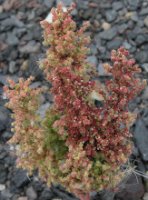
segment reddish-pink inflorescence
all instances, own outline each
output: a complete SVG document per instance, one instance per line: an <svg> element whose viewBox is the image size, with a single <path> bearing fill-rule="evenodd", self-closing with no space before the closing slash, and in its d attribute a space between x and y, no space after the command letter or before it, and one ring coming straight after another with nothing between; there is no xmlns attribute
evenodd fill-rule
<svg viewBox="0 0 148 200"><path fill-rule="evenodd" d="M56 9L52 9L52 22L42 21L41 24L44 29L44 44L49 47L47 51L46 58L40 62L40 66L44 71L46 75L46 79L51 82L52 86L51 92L54 98L54 104L45 117L46 127L43 126L38 119L35 111L39 106L37 98L41 91L28 88L31 80L24 81L20 80L19 84L10 81L11 90L6 86L5 91L10 101L7 106L14 111L14 117L15 121L14 126L16 134L14 137L15 142L22 142L22 148L26 154L30 156L30 159L26 157L19 162L21 167L24 163L27 169L33 169L38 165L40 175L50 184L53 181L61 183L69 189L69 191L74 192L81 200L90 199L89 192L98 189L113 187L120 182L124 174L120 170L120 166L126 162L132 150L132 145L130 141L131 133L130 135L129 128L136 116L128 111L128 103L145 87L145 81L142 81L134 75L140 71L134 60L129 58L129 53L126 49L122 47L111 52L111 59L113 66L105 63L104 67L112 76L111 80L106 81L105 86L91 79L91 75L95 71L90 69L90 64L86 61L86 57L88 50L89 38L84 35L84 31L89 26L87 22L77 31L76 24L71 18L70 13L74 7L74 5L65 12L60 3ZM103 102L102 106L96 107L93 97L93 93L102 98ZM60 143L64 153L61 156L61 149L56 145ZM32 166L27 166L32 159ZM48 146L46 139L47 135L49 141ZM33 130L39 133L34 135ZM60 160L56 159L60 155ZM27 148L30 153L27 154ZM24 123L25 119L28 124ZM37 151L34 150L37 146Z"/></svg>
<svg viewBox="0 0 148 200"><path fill-rule="evenodd" d="M145 87L145 83L134 76L140 70L133 59L128 59L129 52L122 47L115 51L114 49L111 53L111 59L113 63L113 67L106 63L105 68L114 78L106 82L104 91L102 88L97 87L96 82L91 80L87 73L85 67L87 64L85 59L87 50L84 46L88 44L89 39L83 36L84 27L77 31L75 24L69 15L69 11L65 12L62 11L62 7L60 4L57 10L52 11L53 17L53 22L50 24L45 21L41 22L44 29L44 38L46 44L50 43L50 47L47 58L43 62L44 70L47 75L47 79L52 83L52 89L51 91L54 96L54 104L57 111L61 114L61 118L54 123L54 127L59 128L59 134L63 135L66 133L67 137L66 144L74 147L83 142L83 148L86 152L87 157L91 159L99 152L101 152L107 161L113 166L118 166L126 162L127 159L131 152L131 143L129 139L131 135L128 128L136 116L128 112L128 103ZM91 92L96 91L104 98L103 107L97 108L90 98Z"/></svg>

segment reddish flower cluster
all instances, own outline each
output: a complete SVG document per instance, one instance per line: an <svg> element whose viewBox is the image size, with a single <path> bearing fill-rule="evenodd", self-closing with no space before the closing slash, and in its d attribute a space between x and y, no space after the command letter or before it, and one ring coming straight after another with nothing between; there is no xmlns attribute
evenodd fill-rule
<svg viewBox="0 0 148 200"><path fill-rule="evenodd" d="M113 163L120 163L125 162L126 155L129 155L131 145L125 142L130 136L128 126L129 121L133 116L127 110L128 103L138 92L142 90L144 85L141 81L134 77L135 72L139 72L139 68L135 64L133 59L127 60L128 52L124 48L120 48L117 52L113 49L111 57L114 64L113 67L106 65L105 67L113 76L113 80L107 81L105 92L100 87L98 91L104 98L104 108L96 108L93 102L89 98L91 92L97 88L95 82L90 80L84 67L88 63L83 59L87 56L83 46L87 44L83 33L84 27L80 31L76 31L76 25L68 14L71 9L64 13L60 4L58 9L52 11L53 21L50 25L46 20L41 23L45 30L44 35L47 46L50 42L50 48L47 52L48 56L43 62L42 65L46 73L51 72L47 75L47 79L51 81L53 87L51 91L54 96L55 107L62 115L60 119L54 123L55 127L59 127L59 134L63 134L67 133L67 144L74 145L84 141L84 147L87 152L87 156L94 156L96 152L100 150L104 153L105 157ZM69 43L73 46L69 48Z"/></svg>
<svg viewBox="0 0 148 200"><path fill-rule="evenodd" d="M94 134L97 134L97 129L95 129L95 124L97 123L97 119L98 109L91 105L87 98L92 90L93 90L94 86L95 83L90 81L86 81L80 76L73 73L72 71L65 67L56 71L54 77L51 81L53 85L52 91L55 97L55 104L56 108L62 115L62 116L59 120L55 122L54 126L58 128L59 126L59 132L60 134L65 133L65 127L64 129L65 126L68 134L67 137L67 144L69 143L73 145L75 145L80 142L84 142L88 143L92 144L90 149L86 144L87 154L89 156L93 155L94 143Z"/></svg>
<svg viewBox="0 0 148 200"><path fill-rule="evenodd" d="M41 128L39 123L40 121L36 113L40 104L39 99L40 94L42 90L43 89L37 88L39 89L31 89L29 86L33 79L33 77L31 77L26 80L22 79L23 78L19 79L19 83L15 83L13 80L9 80L10 88L7 86L4 87L4 90L7 96L10 99L9 102L5 105L9 108L13 110L13 112L12 117L14 121L12 124L13 128L12 129L15 133L13 137L9 141L9 143L13 143L21 145L20 146L18 152L17 151L18 156L17 165L24 168L28 169L30 172L35 168L38 163L38 157L42 151L42 144L44 139L43 134L43 129ZM32 163L32 165L29 164Z"/></svg>
<svg viewBox="0 0 148 200"><path fill-rule="evenodd" d="M108 95L103 95L105 100L104 103L102 123L101 124L105 127L100 129L105 131L105 137L103 139L106 143L102 149L107 156L111 161L116 162L122 163L122 154L126 159L130 152L130 146L126 141L131 135L129 132L129 127L131 123L132 123L136 116L128 111L128 105L129 101L133 99L145 86L145 81L141 81L141 80L135 77L135 73L140 72L140 68L135 64L135 59L128 59L129 52L122 47L116 51L114 49L111 53L111 59L113 63L113 67L107 64L105 66L107 72L112 73L113 79L106 82L106 90ZM112 138L112 140L107 141L107 138ZM100 137L98 141L102 140Z"/></svg>
<svg viewBox="0 0 148 200"><path fill-rule="evenodd" d="M128 111L127 106L130 100L143 89L145 83L134 77L135 73L139 72L139 68L135 65L135 61L127 58L129 52L122 48L117 51L112 50L111 58L113 62L113 67L107 64L105 66L107 71L112 74L113 78L112 80L106 82L105 90L98 88L95 82L90 80L87 70L88 64L85 59L87 50L84 45L88 44L88 38L85 38L83 32L86 28L82 28L77 32L75 24L69 15L70 9L66 12L62 12L62 7L60 4L56 10L52 10L53 22L49 24L49 23L43 20L42 25L45 31L44 36L46 45L50 44L50 48L47 52L47 58L43 60L41 65L44 69L48 79L52 84L52 92L54 96L55 109L60 115L60 119L55 121L54 126L58 129L58 133L62 136L66 137L66 145L76 150L76 149L79 144L83 144L83 149L86 153L86 158L92 159L101 152L106 162L110 163L110 165L116 167L117 171L118 166L125 163L131 151L131 144L129 140L130 135L129 128L130 123L134 120L135 116ZM104 102L104 106L100 108L96 108L90 94L94 91L103 96ZM69 158L73 159L71 153ZM108 184L104 183L104 186Z"/></svg>
<svg viewBox="0 0 148 200"><path fill-rule="evenodd" d="M73 192L79 196L81 200L89 199L89 191L112 187L119 183L125 173L120 171L120 165L126 162L131 151L131 146L129 128L135 116L129 112L127 107L129 102L144 88L145 82L140 80L135 77L135 73L140 71L133 59L128 59L128 51L121 47L117 51L113 50L111 54L111 58L113 66L106 64L105 68L114 78L106 82L105 86L99 85L94 81L92 81L90 76L94 71L89 69L90 65L86 60L86 54L88 50L86 47L90 39L83 34L87 26L87 22L80 30L76 30L76 23L71 19L70 13L73 7L64 12L60 3L57 9L52 9L52 24L46 21L40 22L44 30L44 44L51 47L47 51L47 57L40 62L40 67L44 70L47 80L52 83L52 87L51 91L54 97L54 104L48 111L42 123L38 123L36 118L35 107L31 113L27 108L21 120L26 120L26 116L33 120L33 125L29 123L27 129L24 128L24 123L20 124L19 111L24 112L27 91L29 91L29 100L25 106L36 105L38 101L34 96L36 92L28 89L28 81L27 88L15 85L10 92L8 88L5 90L10 100L9 106L15 113L15 130L19 136L19 141L22 145L23 150L31 152L32 164L32 169L37 165L41 176L49 185L53 182L57 182L66 186L69 191ZM92 97L94 93L99 96L104 100L102 107L97 108ZM30 143L30 126L38 129L39 136L32 136L36 139ZM19 132L22 128L26 135L21 138ZM35 143L40 147L37 152L34 149ZM16 101L20 107L13 105ZM38 137L41 139L39 143ZM28 168L25 164L25 168Z"/></svg>

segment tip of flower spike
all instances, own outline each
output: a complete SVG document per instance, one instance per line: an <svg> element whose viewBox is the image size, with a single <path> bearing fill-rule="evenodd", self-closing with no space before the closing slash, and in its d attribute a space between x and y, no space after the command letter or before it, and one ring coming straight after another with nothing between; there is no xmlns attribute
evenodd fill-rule
<svg viewBox="0 0 148 200"><path fill-rule="evenodd" d="M76 3L72 3L70 7L68 8L68 12L69 12L73 11L76 7Z"/></svg>
<svg viewBox="0 0 148 200"><path fill-rule="evenodd" d="M113 49L111 52L111 59L113 62L118 61L122 60L121 59L121 57L124 57L122 56L127 57L128 57L129 53L129 51L125 49L125 48L121 46L121 47L116 50ZM127 60L123 61L126 62L126 61ZM128 64L127 62L126 64ZM132 62L133 64L133 61Z"/></svg>
<svg viewBox="0 0 148 200"><path fill-rule="evenodd" d="M61 8L62 10L63 4L62 0L58 3L57 8L58 9L60 10Z"/></svg>
<svg viewBox="0 0 148 200"><path fill-rule="evenodd" d="M53 17L52 10L47 16L43 22L45 21L49 23L52 23L53 21ZM62 5L62 8L63 12L67 12L67 8ZM41 24L42 22L41 20L40 24L43 25Z"/></svg>
<svg viewBox="0 0 148 200"><path fill-rule="evenodd" d="M122 53L123 55L128 56L129 55L129 51L124 48L126 47L121 46L118 50L118 52Z"/></svg>

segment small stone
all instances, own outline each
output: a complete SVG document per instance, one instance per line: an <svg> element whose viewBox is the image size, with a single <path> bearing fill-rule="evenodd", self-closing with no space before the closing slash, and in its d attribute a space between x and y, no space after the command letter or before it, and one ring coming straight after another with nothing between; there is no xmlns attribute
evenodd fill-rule
<svg viewBox="0 0 148 200"><path fill-rule="evenodd" d="M139 152L138 148L134 145L133 147L132 154L134 157L138 157L139 156Z"/></svg>
<svg viewBox="0 0 148 200"><path fill-rule="evenodd" d="M28 68L28 60L24 60L21 66L21 70L24 71L26 71Z"/></svg>
<svg viewBox="0 0 148 200"><path fill-rule="evenodd" d="M8 33L7 36L7 40L6 41L8 45L13 45L11 46L18 45L19 41L17 37L12 33Z"/></svg>
<svg viewBox="0 0 148 200"><path fill-rule="evenodd" d="M144 7L148 6L148 4L147 0L144 0L142 4L143 8Z"/></svg>
<svg viewBox="0 0 148 200"><path fill-rule="evenodd" d="M6 158L7 154L7 153L3 147L2 149L0 145L0 161Z"/></svg>
<svg viewBox="0 0 148 200"><path fill-rule="evenodd" d="M51 186L51 190L54 194L54 196L50 199L57 197L62 199L63 200L79 200L72 195L73 194L70 195L66 192L65 192L64 188L60 185L56 186Z"/></svg>
<svg viewBox="0 0 148 200"><path fill-rule="evenodd" d="M97 30L100 26L100 24L98 20L94 20L94 26Z"/></svg>
<svg viewBox="0 0 148 200"><path fill-rule="evenodd" d="M104 68L102 63L99 63L97 67L97 69L100 77L101 76L106 76L107 74L107 73Z"/></svg>
<svg viewBox="0 0 148 200"><path fill-rule="evenodd" d="M12 183L18 188L22 187L29 182L29 179L25 170L19 169L17 169L13 175L12 178Z"/></svg>
<svg viewBox="0 0 148 200"><path fill-rule="evenodd" d="M104 9L111 9L112 8L112 4L111 3L107 1L104 3L104 1L100 1L99 3L100 5L99 6Z"/></svg>
<svg viewBox="0 0 148 200"><path fill-rule="evenodd" d="M113 191L109 191L106 190L102 191L96 196L97 198L94 199L98 200L100 199L103 200L114 200L115 194ZM99 194L99 197L97 197L98 196Z"/></svg>
<svg viewBox="0 0 148 200"><path fill-rule="evenodd" d="M3 8L4 7L0 6L0 14L3 12Z"/></svg>
<svg viewBox="0 0 148 200"><path fill-rule="evenodd" d="M123 9L118 11L118 15L121 17L124 17L127 12L127 9L124 7Z"/></svg>
<svg viewBox="0 0 148 200"><path fill-rule="evenodd" d="M20 197L16 200L30 200L28 198L24 196L25 197Z"/></svg>
<svg viewBox="0 0 148 200"><path fill-rule="evenodd" d="M136 42L136 44L140 45L148 41L148 39L147 35L142 34L138 34L140 35L137 35Z"/></svg>
<svg viewBox="0 0 148 200"><path fill-rule="evenodd" d="M90 198L93 199L94 199L94 198L97 194L97 192L95 191L91 192L90 193Z"/></svg>
<svg viewBox="0 0 148 200"><path fill-rule="evenodd" d="M41 192L40 199L38 200L47 200L51 199L55 197L55 194L49 189L45 188L42 193Z"/></svg>
<svg viewBox="0 0 148 200"><path fill-rule="evenodd" d="M70 6L73 2L73 0L56 0L56 4L60 4L58 3L62 2L64 6Z"/></svg>
<svg viewBox="0 0 148 200"><path fill-rule="evenodd" d="M143 28L144 26L144 21L143 20L139 20L138 18L137 26Z"/></svg>
<svg viewBox="0 0 148 200"><path fill-rule="evenodd" d="M24 71L26 75L26 76L30 76L30 75L36 78L36 80L40 81L41 80L43 79L43 73L41 69L39 67L37 63L37 60L41 59L42 55L37 54L35 55L30 55L28 62L28 65L25 71Z"/></svg>
<svg viewBox="0 0 148 200"><path fill-rule="evenodd" d="M1 191L1 196L0 196L2 200L8 200L12 198L13 194L11 193L10 192L8 189L4 189L6 190Z"/></svg>
<svg viewBox="0 0 148 200"><path fill-rule="evenodd" d="M71 15L73 16L77 16L78 15L78 11L79 10L76 9L72 10Z"/></svg>
<svg viewBox="0 0 148 200"><path fill-rule="evenodd" d="M133 16L135 12L126 12L125 18L126 17L128 19L129 19Z"/></svg>
<svg viewBox="0 0 148 200"><path fill-rule="evenodd" d="M28 200L35 200L37 197L37 195L34 189L32 188L34 187L29 187L28 189L27 187L26 194L27 198L28 196Z"/></svg>
<svg viewBox="0 0 148 200"><path fill-rule="evenodd" d="M33 82L30 86L30 88L35 89L41 86L43 84L41 82L37 81L35 82Z"/></svg>
<svg viewBox="0 0 148 200"><path fill-rule="evenodd" d="M24 35L23 38L24 41L36 40L39 41L41 36L41 30L39 26L38 27L35 23L31 23L27 25L27 34Z"/></svg>
<svg viewBox="0 0 148 200"><path fill-rule="evenodd" d="M135 1L131 0L127 0L128 6L129 4L129 9L131 10L135 10L139 7L140 1L141 0L133 0Z"/></svg>
<svg viewBox="0 0 148 200"><path fill-rule="evenodd" d="M34 175L32 183L32 185L34 189L37 193L41 193L43 191L44 187L41 181L39 181L39 177L35 175Z"/></svg>
<svg viewBox="0 0 148 200"><path fill-rule="evenodd" d="M148 56L146 51L139 51L138 53L137 51L135 58L136 56L137 61L140 63L144 63L148 62Z"/></svg>
<svg viewBox="0 0 148 200"><path fill-rule="evenodd" d="M96 57L97 56L88 56L87 61L95 67L97 66L98 61Z"/></svg>
<svg viewBox="0 0 148 200"><path fill-rule="evenodd" d="M144 69L144 71L148 73L148 63L145 63L140 66Z"/></svg>
<svg viewBox="0 0 148 200"><path fill-rule="evenodd" d="M6 189L6 186L4 184L0 184L0 191L2 191Z"/></svg>
<svg viewBox="0 0 148 200"><path fill-rule="evenodd" d="M49 8L51 8L53 6L54 2L54 0L49 0L51 1L47 0L43 0L43 4Z"/></svg>
<svg viewBox="0 0 148 200"><path fill-rule="evenodd" d="M130 200L139 200L143 197L144 193L144 185L143 185L141 177L136 174L136 176L133 172L131 175L127 175L127 179L126 180L124 184L124 182L120 184L118 188L119 190L115 195L115 199Z"/></svg>
<svg viewBox="0 0 148 200"><path fill-rule="evenodd" d="M40 106L40 107L37 112L40 116L42 118L44 118L45 114L47 110L50 106L50 102L49 104L48 102L44 104Z"/></svg>
<svg viewBox="0 0 148 200"><path fill-rule="evenodd" d="M20 28L15 28L13 29L13 33L16 37L21 38L27 31L27 27L24 27Z"/></svg>
<svg viewBox="0 0 148 200"><path fill-rule="evenodd" d="M142 49L147 52L148 52L148 42L147 42L142 45ZM147 35L148 37L148 34Z"/></svg>
<svg viewBox="0 0 148 200"><path fill-rule="evenodd" d="M3 12L1 13L0 14L0 20L3 20L9 17L8 13L4 12Z"/></svg>
<svg viewBox="0 0 148 200"><path fill-rule="evenodd" d="M123 3L121 2L113 2L112 5L113 9L117 11L123 8Z"/></svg>
<svg viewBox="0 0 148 200"><path fill-rule="evenodd" d="M131 14L131 20L135 22L139 22L139 18L137 13L135 12L134 11L132 16Z"/></svg>
<svg viewBox="0 0 148 200"><path fill-rule="evenodd" d="M108 42L107 44L107 48L110 50L114 49L118 49L122 44L123 43L123 39L121 38L117 38L113 39L113 40Z"/></svg>
<svg viewBox="0 0 148 200"><path fill-rule="evenodd" d="M89 7L88 3L90 2L87 1L82 2L84 3L79 3L77 4L77 8L81 10L85 10L88 9L88 5ZM78 2L79 2L79 1L78 0Z"/></svg>
<svg viewBox="0 0 148 200"><path fill-rule="evenodd" d="M33 9L30 13L29 11L28 17L28 21L32 21L35 17L35 11ZM46 7L48 7L47 5Z"/></svg>
<svg viewBox="0 0 148 200"><path fill-rule="evenodd" d="M144 19L144 23L147 28L148 26L148 16Z"/></svg>
<svg viewBox="0 0 148 200"><path fill-rule="evenodd" d="M96 55L97 53L97 49L96 45L91 44L90 49L92 55Z"/></svg>
<svg viewBox="0 0 148 200"><path fill-rule="evenodd" d="M2 141L6 142L8 140L12 137L12 133L8 131L4 131L2 135Z"/></svg>
<svg viewBox="0 0 148 200"><path fill-rule="evenodd" d="M147 99L148 101L148 88L147 86L144 90L143 97L143 99Z"/></svg>
<svg viewBox="0 0 148 200"><path fill-rule="evenodd" d="M117 29L114 27L112 28L111 28L102 32L99 34L101 38L107 40L111 40L115 37L117 33Z"/></svg>
<svg viewBox="0 0 148 200"><path fill-rule="evenodd" d="M98 50L99 47L100 48L102 42L101 41L100 33L96 33L98 34L95 34L94 38L95 44Z"/></svg>
<svg viewBox="0 0 148 200"><path fill-rule="evenodd" d="M144 161L148 161L148 144L147 146L148 142L148 130L145 126L144 122L143 121L139 119L136 124L136 127L134 133L134 137L136 141L137 146L142 156L142 158Z"/></svg>
<svg viewBox="0 0 148 200"><path fill-rule="evenodd" d="M148 13L148 8L143 8L140 13L140 15L147 15Z"/></svg>
<svg viewBox="0 0 148 200"><path fill-rule="evenodd" d="M102 27L104 30L107 30L111 28L111 25L109 23L105 22L103 22Z"/></svg>
<svg viewBox="0 0 148 200"><path fill-rule="evenodd" d="M1 42L0 40L0 51L5 51L3 50L7 49L8 45L4 42L2 42L2 40L5 41L5 38L0 38Z"/></svg>
<svg viewBox="0 0 148 200"><path fill-rule="evenodd" d="M51 200L63 200L59 198L58 198L54 198Z"/></svg>
<svg viewBox="0 0 148 200"><path fill-rule="evenodd" d="M118 26L118 32L122 34L123 33L125 32L128 27L128 25L126 24L122 24Z"/></svg>
<svg viewBox="0 0 148 200"><path fill-rule="evenodd" d="M12 61L12 60L17 62L18 54L17 47L15 51L12 49L10 53L10 59L8 60Z"/></svg>
<svg viewBox="0 0 148 200"><path fill-rule="evenodd" d="M39 51L40 47L40 43L37 43L33 41L28 42L26 45L25 45L19 48L19 51L22 53L28 54L31 53L37 53Z"/></svg>
<svg viewBox="0 0 148 200"><path fill-rule="evenodd" d="M9 72L12 74L16 72L17 70L16 63L13 61L12 60L9 64Z"/></svg>
<svg viewBox="0 0 148 200"><path fill-rule="evenodd" d="M6 129L9 124L9 120L10 122L9 118L10 118L9 114L10 114L9 110L2 106L0 106L0 131L2 131Z"/></svg>
<svg viewBox="0 0 148 200"><path fill-rule="evenodd" d="M117 12L114 10L111 10L107 11L105 15L106 15L106 18L108 22L113 22L117 17Z"/></svg>
<svg viewBox="0 0 148 200"><path fill-rule="evenodd" d="M137 27L136 27L131 31L127 31L127 34L126 32L128 40L135 40L138 34L141 34L141 28Z"/></svg>
<svg viewBox="0 0 148 200"><path fill-rule="evenodd" d="M84 13L83 11L83 15L82 13L81 16L84 20L89 20L89 18L91 18L93 14L94 10L93 8L91 8L87 9Z"/></svg>
<svg viewBox="0 0 148 200"><path fill-rule="evenodd" d="M143 197L143 200L148 200L148 193L145 193Z"/></svg>
<svg viewBox="0 0 148 200"><path fill-rule="evenodd" d="M13 15L14 16L10 16L12 17L6 19L1 22L1 27L2 25L1 30L6 31L12 29L14 27L23 27L24 26L23 22L20 21L17 17Z"/></svg>
<svg viewBox="0 0 148 200"><path fill-rule="evenodd" d="M123 45L127 50L131 49L132 45L131 47L131 44L126 41L125 42L124 40Z"/></svg>
<svg viewBox="0 0 148 200"><path fill-rule="evenodd" d="M18 194L14 194L11 200L19 200L17 199L21 196Z"/></svg>
<svg viewBox="0 0 148 200"><path fill-rule="evenodd" d="M135 24L132 20L129 20L127 24L128 28L129 29L133 30L132 29L134 28ZM129 31L129 30L128 30L128 31Z"/></svg>

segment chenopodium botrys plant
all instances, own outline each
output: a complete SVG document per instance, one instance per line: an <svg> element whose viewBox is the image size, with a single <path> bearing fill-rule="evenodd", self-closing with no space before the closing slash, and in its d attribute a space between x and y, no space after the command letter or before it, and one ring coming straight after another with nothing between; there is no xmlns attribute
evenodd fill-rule
<svg viewBox="0 0 148 200"><path fill-rule="evenodd" d="M32 77L26 80L21 79L16 83L10 79L10 86L4 86L5 93L9 99L7 105L13 112L12 116L14 120L13 124L13 130L15 134L9 142L19 144L17 166L29 170L30 174L34 169L38 168L40 177L50 185L52 183L59 183L66 187L69 191L75 193L81 200L88 199L90 191L100 190L108 188L114 188L121 181L126 173L119 168L127 161L132 149L132 144L130 140L131 135L129 131L130 125L136 116L128 111L128 103L145 87L145 82L135 77L136 73L141 72L133 59L128 58L128 51L122 47L111 52L111 60L114 65L105 64L106 71L112 75L112 79L108 80L103 87L91 78L94 71L86 59L88 51L89 38L83 34L88 25L86 22L80 29L76 29L76 24L72 19L70 13L74 7L72 6L64 12L60 3L57 8L52 9L52 22L42 21L41 24L44 30L44 43L47 47L46 58L40 61L39 65L44 71L46 78L52 85L51 92L54 98L54 103L47 111L45 116L42 120L37 113L40 105L40 95L43 89L32 89L30 85ZM103 106L96 107L93 97L94 95L103 99Z"/></svg>

